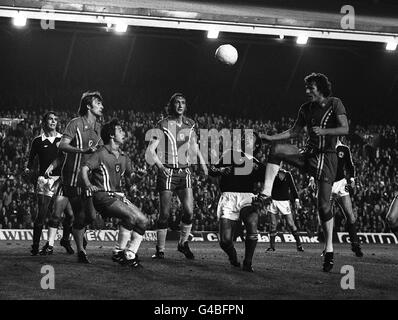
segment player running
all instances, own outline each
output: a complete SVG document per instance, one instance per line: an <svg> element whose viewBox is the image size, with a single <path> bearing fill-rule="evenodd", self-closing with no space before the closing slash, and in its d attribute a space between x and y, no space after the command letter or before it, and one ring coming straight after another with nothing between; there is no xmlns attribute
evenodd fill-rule
<svg viewBox="0 0 398 320"><path fill-rule="evenodd" d="M157 188L160 194L160 214L157 223L157 238L156 253L151 257L155 259L163 259L164 255L166 238L173 193L176 192L182 204L183 210L180 229L180 236L177 249L184 254L187 259L194 259L194 255L190 249L188 243L188 238L190 234L192 226L193 210L193 201L194 199L192 189L190 163L189 156L198 157L203 171L207 176L207 168L203 157L200 152L196 141L195 132L195 122L184 115L186 110L186 97L181 93L176 93L171 96L168 105L168 116L158 122L157 126L159 135L152 137L147 149L147 154L150 158L150 164L154 164L158 167Z"/></svg>
<svg viewBox="0 0 398 320"><path fill-rule="evenodd" d="M24 173L30 175L32 171L35 158L38 157L39 163L39 176L37 180L36 191L37 194L38 208L37 214L32 217L34 221L33 238L33 243L31 249L32 256L39 254L40 240L44 223L48 213L51 212L52 203L52 199L60 183L60 170L55 170L51 176L46 176L45 171L50 164L57 156L58 148L62 135L56 131L58 120L55 111L47 111L42 117L42 134L33 139L29 154L29 159ZM68 251L70 247L69 238L71 231L71 227L73 216L71 210L65 210L66 215L63 224L63 236L61 240L61 244Z"/></svg>
<svg viewBox="0 0 398 320"><path fill-rule="evenodd" d="M133 268L137 268L141 267L137 254L148 224L148 220L144 214L134 205L125 196L121 189L121 180L123 176L127 178L126 181L133 177L131 161L120 148L123 143L125 138L125 134L117 119L115 119L103 125L101 132L101 136L104 146L97 151L88 158L83 165L82 170L82 176L86 189L93 194L93 203L96 210L105 218L114 217L120 219L118 241L113 253L112 259L116 262L127 265ZM88 174L91 169L91 178L89 179Z"/></svg>
<svg viewBox="0 0 398 320"><path fill-rule="evenodd" d="M323 271L328 272L333 268L334 261L333 256L333 217L330 198L333 183L335 180L337 168L337 159L336 148L337 137L348 134L349 128L345 108L340 99L331 96L331 84L325 75L318 73L313 73L305 78L305 88L310 101L300 107L295 124L285 132L270 136L266 134L262 137L265 141L274 142L290 139L297 136L307 127L309 138L303 151L294 145L277 143L272 146L266 169L264 188L254 201L260 205L268 204L271 200L272 189L275 177L279 170L280 162L283 161L299 168L314 176L318 184L318 205L319 215L325 236L326 246L326 252L324 258Z"/></svg>
<svg viewBox="0 0 398 320"><path fill-rule="evenodd" d="M272 201L268 209L270 216L271 223L270 224L270 247L265 251L275 251L275 240L277 232L277 215L282 214L286 220L288 226L296 242L297 251L302 252L304 251L299 237L297 228L294 222L290 200L295 198L295 205L296 209L300 209L300 202L297 190L292 176L290 172L281 168L275 178L272 190Z"/></svg>
<svg viewBox="0 0 398 320"><path fill-rule="evenodd" d="M230 149L224 152L217 165L210 166L209 175L213 177L219 177L219 186L222 193L218 203L217 214L219 220L220 246L227 255L231 264L236 267L240 267L235 247L233 243L234 235L234 231L237 223L241 223L239 219L243 221L246 229L245 246L245 256L242 268L244 271L253 272L252 261L258 239L258 232L257 228L258 220L258 213L252 205L252 200L254 196L254 183L262 181L265 173L265 167L253 156L261 146L261 141L257 134L245 134L241 147ZM246 173L243 168L249 164L250 168ZM241 149L243 145L246 152Z"/></svg>

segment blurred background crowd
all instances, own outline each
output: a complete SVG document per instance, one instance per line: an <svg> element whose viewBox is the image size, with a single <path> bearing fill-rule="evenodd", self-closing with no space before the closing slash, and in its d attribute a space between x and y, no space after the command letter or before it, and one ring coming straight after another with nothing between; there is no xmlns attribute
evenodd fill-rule
<svg viewBox="0 0 398 320"><path fill-rule="evenodd" d="M397 127L390 125L379 125L362 126L350 124L350 134L345 141L351 148L356 169L356 187L351 194L355 213L358 218L358 232L390 232L384 220L389 206L397 190L398 142ZM36 209L35 185L34 178L25 177L23 172L27 162L31 141L41 132L40 119L45 110L22 110L1 111L0 138L0 188L1 192L0 211L0 229L24 229L33 227L32 217ZM128 137L123 148L131 158L134 168L147 168L147 173L139 183L129 186L128 196L150 219L150 229L155 229L157 217L159 213L156 185L156 168L148 166L145 162L145 151L148 142L144 139L146 132L155 126L161 117L160 113L136 111L129 109L107 110L106 120L116 117L121 120ZM217 231L218 227L216 214L218 199L220 194L218 186L202 175L198 168L194 168L193 189L195 197L193 231ZM254 120L246 117L242 118L223 115L205 114L187 115L196 121L198 128L217 129L249 128L259 132L278 133L290 127L295 119L283 118L279 121ZM295 221L299 231L318 232L318 222L315 196L307 187L309 177L301 174L295 169L287 167L292 171L300 197L301 207L294 210ZM168 226L172 230L179 230L181 211L178 200L175 196ZM116 219L104 219L99 214L90 228L94 229L117 229ZM62 133L68 121L76 115L72 112L64 111L56 111L59 118L58 131ZM340 210L335 209L335 231L345 231L345 220ZM268 232L269 219L264 211L260 211L259 231ZM257 156L260 161L266 162L268 145L263 145ZM283 219L279 219L278 231L289 231ZM294 142L301 146L305 143L305 136ZM6 122L5 118L14 119Z"/></svg>

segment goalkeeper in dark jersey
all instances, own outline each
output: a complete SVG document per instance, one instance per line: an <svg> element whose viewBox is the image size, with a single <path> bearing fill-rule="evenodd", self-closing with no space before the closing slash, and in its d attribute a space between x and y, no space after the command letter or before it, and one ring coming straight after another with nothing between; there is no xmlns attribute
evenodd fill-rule
<svg viewBox="0 0 398 320"><path fill-rule="evenodd" d="M265 168L253 155L260 146L261 141L257 135L252 133L250 134L245 134L244 141L239 147L225 151L218 164L214 166L210 166L209 174L210 176L219 178L219 186L222 193L218 204L217 213L219 220L220 246L227 255L231 264L236 267L240 267L236 251L233 242L233 235L236 223L240 223L239 219L243 220L247 232L245 240L245 256L242 269L249 272L253 272L252 264L252 260L258 240L258 233L257 229L258 219L258 213L252 205L252 200L254 196L254 182L262 182L265 172ZM246 152L244 152L242 146L243 146Z"/></svg>

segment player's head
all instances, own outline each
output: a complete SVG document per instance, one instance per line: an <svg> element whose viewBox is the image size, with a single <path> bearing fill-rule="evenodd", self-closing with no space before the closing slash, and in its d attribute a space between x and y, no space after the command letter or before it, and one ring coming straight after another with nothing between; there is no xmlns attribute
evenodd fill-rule
<svg viewBox="0 0 398 320"><path fill-rule="evenodd" d="M78 112L80 116L86 116L90 111L94 116L98 117L102 116L104 107L102 103L103 99L100 92L98 91L87 91L83 93L81 98Z"/></svg>
<svg viewBox="0 0 398 320"><path fill-rule="evenodd" d="M248 150L246 151L252 150L254 156L257 152L258 152L261 147L262 143L261 139L257 132L251 130L249 131L243 130L242 137L242 149L243 151Z"/></svg>
<svg viewBox="0 0 398 320"><path fill-rule="evenodd" d="M112 120L106 123L102 126L101 133L101 140L102 138L104 144L109 144L112 139L115 143L120 144L124 143L125 134L118 120L119 119L112 119Z"/></svg>
<svg viewBox="0 0 398 320"><path fill-rule="evenodd" d="M181 93L174 93L170 98L168 103L167 106L168 114L174 116L179 116L184 114L186 110L186 100L185 96Z"/></svg>
<svg viewBox="0 0 398 320"><path fill-rule="evenodd" d="M306 91L307 95L311 98L312 101L317 100L322 97L325 98L329 97L332 93L331 84L328 79L324 74L320 73L310 73L312 74L306 76L304 79Z"/></svg>
<svg viewBox="0 0 398 320"><path fill-rule="evenodd" d="M44 131L51 131L56 129L58 118L55 112L53 111L49 111L42 115L41 124Z"/></svg>

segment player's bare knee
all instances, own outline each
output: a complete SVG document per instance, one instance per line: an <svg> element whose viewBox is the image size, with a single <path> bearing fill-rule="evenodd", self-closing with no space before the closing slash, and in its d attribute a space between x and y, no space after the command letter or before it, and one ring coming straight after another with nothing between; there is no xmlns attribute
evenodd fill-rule
<svg viewBox="0 0 398 320"><path fill-rule="evenodd" d="M60 224L60 220L57 218L52 218L49 222L49 227L56 228L58 228Z"/></svg>
<svg viewBox="0 0 398 320"><path fill-rule="evenodd" d="M192 223L193 215L189 214L190 213L186 213L182 216L181 220L182 222L183 223L187 225L193 224Z"/></svg>

